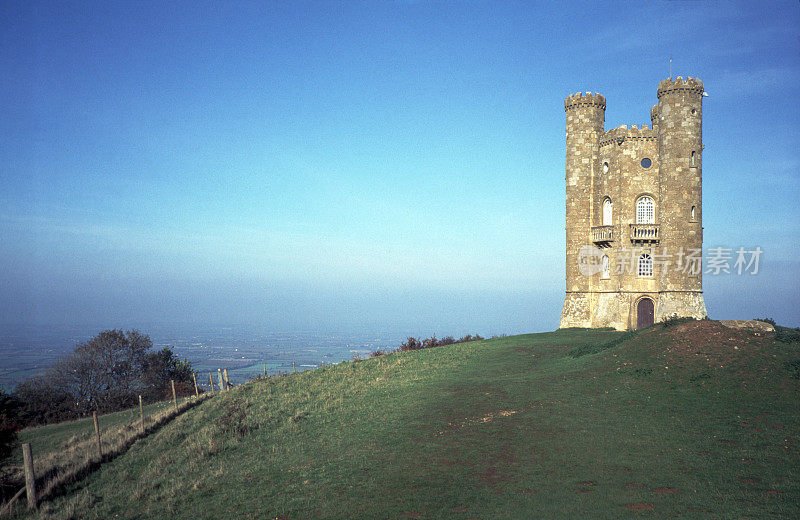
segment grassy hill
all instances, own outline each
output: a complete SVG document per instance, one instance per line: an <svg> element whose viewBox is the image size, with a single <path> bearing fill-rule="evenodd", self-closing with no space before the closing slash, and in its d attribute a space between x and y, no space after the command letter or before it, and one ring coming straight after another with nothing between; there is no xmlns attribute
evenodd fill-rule
<svg viewBox="0 0 800 520"><path fill-rule="evenodd" d="M797 448L800 346L705 321L652 328L637 334L603 331L573 330L509 337L378 357L289 376L257 380L209 400L188 411L73 487L70 493L42 507L42 518L376 518L480 519L505 518L800 518L800 459Z"/></svg>

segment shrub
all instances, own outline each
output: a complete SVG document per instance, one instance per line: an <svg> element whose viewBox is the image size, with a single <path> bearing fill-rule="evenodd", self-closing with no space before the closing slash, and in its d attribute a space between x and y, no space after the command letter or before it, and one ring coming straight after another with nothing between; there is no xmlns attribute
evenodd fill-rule
<svg viewBox="0 0 800 520"><path fill-rule="evenodd" d="M0 389L0 462L4 461L11 453L16 444L17 438L17 433L22 427L18 420L21 403L13 396Z"/></svg>
<svg viewBox="0 0 800 520"><path fill-rule="evenodd" d="M434 335L433 337L424 339L422 342L422 348L433 348L439 346L440 344Z"/></svg>
<svg viewBox="0 0 800 520"><path fill-rule="evenodd" d="M763 322L768 323L774 326L777 326L776 322L771 318L754 318L755 321L759 321Z"/></svg>
<svg viewBox="0 0 800 520"><path fill-rule="evenodd" d="M420 340L412 337L408 337L406 342L402 343L399 350L404 351L417 350L422 348L422 344Z"/></svg>
<svg viewBox="0 0 800 520"><path fill-rule="evenodd" d="M447 336L441 339L437 339L435 335L431 337L420 340L412 337L408 337L406 342L402 343L398 350L401 351L406 351L424 349L455 344L460 343L483 340L484 338L478 334L474 335L469 334L458 339L456 339L452 336Z"/></svg>
<svg viewBox="0 0 800 520"><path fill-rule="evenodd" d="M679 318L677 314L673 314L664 318L661 322L664 328L670 327L676 325L690 322L696 319L692 317L680 317Z"/></svg>

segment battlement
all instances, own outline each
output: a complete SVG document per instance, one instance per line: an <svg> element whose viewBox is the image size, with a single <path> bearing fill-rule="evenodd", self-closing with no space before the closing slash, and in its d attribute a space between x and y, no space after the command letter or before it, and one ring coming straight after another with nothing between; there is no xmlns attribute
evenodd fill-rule
<svg viewBox="0 0 800 520"><path fill-rule="evenodd" d="M651 121L654 125L657 124L658 112L658 106L657 104L652 107L650 111L650 115Z"/></svg>
<svg viewBox="0 0 800 520"><path fill-rule="evenodd" d="M615 143L621 144L626 140L656 140L656 133L651 129L650 125L643 125L640 127L633 125L629 128L626 124L609 130L603 133L600 138L600 147Z"/></svg>
<svg viewBox="0 0 800 520"><path fill-rule="evenodd" d="M565 111L580 107L596 107L605 110L606 106L606 100L603 95L596 93L592 94L591 92L578 92L578 93L571 95L565 99Z"/></svg>
<svg viewBox="0 0 800 520"><path fill-rule="evenodd" d="M679 76L674 80L670 78L660 81L657 91L657 96L659 99L664 95L674 92L679 92L684 91L697 94L698 95L702 95L704 88L703 82L697 78L690 77L684 78Z"/></svg>

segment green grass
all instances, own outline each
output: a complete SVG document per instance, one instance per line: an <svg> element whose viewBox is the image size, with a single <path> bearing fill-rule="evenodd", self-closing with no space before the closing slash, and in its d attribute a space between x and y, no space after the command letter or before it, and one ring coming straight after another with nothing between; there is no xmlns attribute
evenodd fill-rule
<svg viewBox="0 0 800 520"><path fill-rule="evenodd" d="M90 417L81 419L43 426L23 429L18 435L19 443L30 443L34 456L42 456L64 448L68 441L74 437L81 438L94 434L93 419ZM126 424L130 424L139 421L139 411L138 407L113 413L98 416L99 425L102 430L116 428ZM162 401L143 406L145 415L154 415L172 406L172 401ZM5 462L9 465L22 464L21 450L15 450L14 456Z"/></svg>
<svg viewBox="0 0 800 520"><path fill-rule="evenodd" d="M800 516L799 459L794 437L800 425L797 409L800 385L787 364L798 357L799 346L705 321L653 328L633 335L576 329L511 337L390 355L292 375L255 381L203 403L179 417L73 487L68 495L44 505L38 516L46 518L427 518L431 519L502 518L795 518Z"/></svg>

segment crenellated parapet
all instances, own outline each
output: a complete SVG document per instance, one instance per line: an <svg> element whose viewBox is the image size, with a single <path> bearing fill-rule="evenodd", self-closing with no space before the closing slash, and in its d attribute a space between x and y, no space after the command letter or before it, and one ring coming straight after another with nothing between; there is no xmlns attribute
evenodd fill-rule
<svg viewBox="0 0 800 520"><path fill-rule="evenodd" d="M693 93L699 96L703 94L704 88L703 82L696 78L690 77L684 78L679 76L675 79L670 78L660 81L657 91L657 96L659 99L666 94L677 92L684 92Z"/></svg>
<svg viewBox="0 0 800 520"><path fill-rule="evenodd" d="M600 146L602 147L615 144L620 145L627 140L634 141L655 141L657 138L657 133L648 125L643 125L640 127L634 124L630 128L626 125L622 125L607 131L600 137Z"/></svg>
<svg viewBox="0 0 800 520"><path fill-rule="evenodd" d="M578 93L571 95L565 99L565 111L581 107L596 107L605 110L606 106L606 100L603 95L596 93L592 94L591 92L578 92Z"/></svg>

